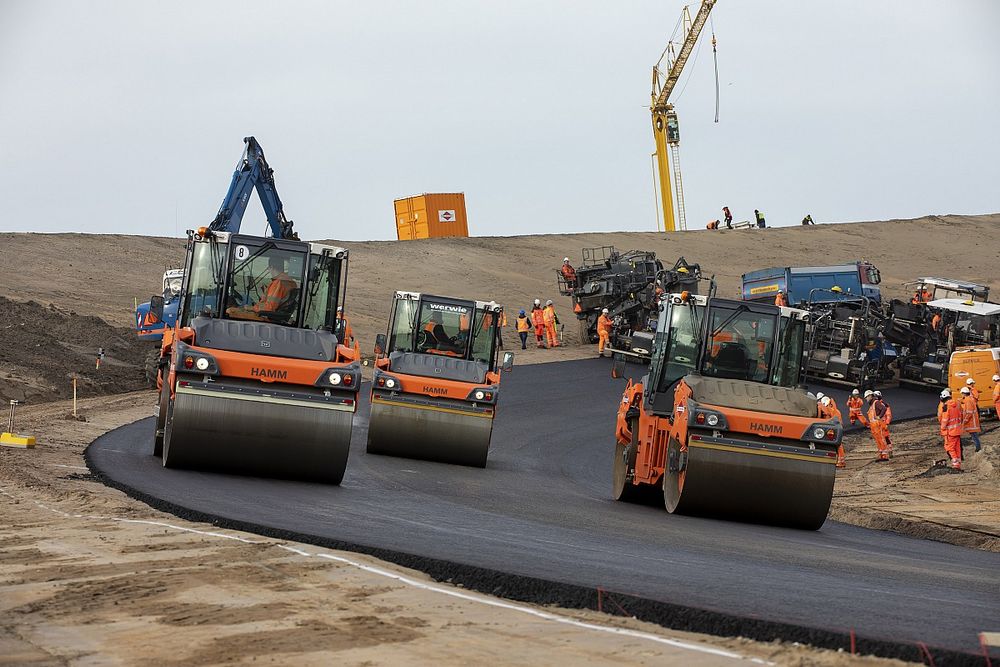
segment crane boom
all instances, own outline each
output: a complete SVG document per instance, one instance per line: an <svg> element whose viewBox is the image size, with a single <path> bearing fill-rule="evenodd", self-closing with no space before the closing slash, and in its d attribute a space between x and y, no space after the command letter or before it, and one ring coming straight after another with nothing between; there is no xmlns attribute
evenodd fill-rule
<svg viewBox="0 0 1000 667"><path fill-rule="evenodd" d="M694 48L711 11L717 0L703 0L693 20L686 5L682 10L683 40L679 50L675 54L673 42L669 42L660 59L653 67L652 75L651 110L656 150L655 154L660 190L664 230L670 232L680 229L686 229L686 224L679 166L679 129L677 116L669 99ZM677 184L678 214L675 220L670 163L672 157L674 167L673 174ZM661 85L660 65L666 57L667 71Z"/></svg>

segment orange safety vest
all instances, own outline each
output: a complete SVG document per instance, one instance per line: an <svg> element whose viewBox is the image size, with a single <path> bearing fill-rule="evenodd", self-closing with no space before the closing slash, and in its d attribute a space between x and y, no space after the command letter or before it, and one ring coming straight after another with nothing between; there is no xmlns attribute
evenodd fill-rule
<svg viewBox="0 0 1000 667"><path fill-rule="evenodd" d="M863 405L863 399L859 396L851 395L847 401L847 406L849 409L849 413L853 415L857 415L861 413Z"/></svg>
<svg viewBox="0 0 1000 667"><path fill-rule="evenodd" d="M939 401L937 409L937 417L940 426L939 431L942 436L947 435L947 431L946 424L944 417L947 406L947 401Z"/></svg>
<svg viewBox="0 0 1000 667"><path fill-rule="evenodd" d="M539 332L543 331L545 326L545 315L543 310L539 307L532 308L531 314L532 322L536 330Z"/></svg>
<svg viewBox="0 0 1000 667"><path fill-rule="evenodd" d="M835 419L843 423L842 415L832 398L829 406L820 406L820 416L826 419Z"/></svg>
<svg viewBox="0 0 1000 667"><path fill-rule="evenodd" d="M575 269L571 266L567 264L563 264L561 268L561 272L565 280L569 283L576 281L576 274Z"/></svg>
<svg viewBox="0 0 1000 667"><path fill-rule="evenodd" d="M995 404L1000 404L1000 381L993 387L993 399Z"/></svg>
<svg viewBox="0 0 1000 667"><path fill-rule="evenodd" d="M517 330L520 334L520 332L527 332L531 329L531 324L528 317L526 316L518 316L516 323Z"/></svg>
<svg viewBox="0 0 1000 667"><path fill-rule="evenodd" d="M549 326L554 326L556 322L556 315L555 311L554 306L549 305L544 308L543 313L544 323Z"/></svg>
<svg viewBox="0 0 1000 667"><path fill-rule="evenodd" d="M962 400L963 416L963 422L965 427L965 431L970 433L974 432L978 433L981 429L978 408L978 402L974 396L970 395Z"/></svg>
<svg viewBox="0 0 1000 667"><path fill-rule="evenodd" d="M612 327L612 320L604 314L601 314L597 322L597 328L598 332L602 332L606 334L610 334Z"/></svg>
<svg viewBox="0 0 1000 667"><path fill-rule="evenodd" d="M277 310L290 295L292 290L296 288L296 284L286 273L282 272L277 275L266 288L265 293L261 300L253 307L254 312L273 312Z"/></svg>
<svg viewBox="0 0 1000 667"><path fill-rule="evenodd" d="M780 292L775 296L774 305L779 306L788 307L788 302L786 296L781 292Z"/></svg>
<svg viewBox="0 0 1000 667"><path fill-rule="evenodd" d="M957 401L953 398L948 401L944 415L944 423L942 428L949 436L961 436L964 431L962 416L962 412Z"/></svg>
<svg viewBox="0 0 1000 667"><path fill-rule="evenodd" d="M940 314L935 314L932 318L931 322L931 326L934 331L938 331L940 327L941 322L941 318Z"/></svg>

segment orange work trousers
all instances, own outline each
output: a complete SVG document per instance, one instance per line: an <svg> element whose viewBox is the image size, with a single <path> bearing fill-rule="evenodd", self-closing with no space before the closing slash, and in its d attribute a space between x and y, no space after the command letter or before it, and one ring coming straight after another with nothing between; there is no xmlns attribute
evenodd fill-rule
<svg viewBox="0 0 1000 667"><path fill-rule="evenodd" d="M944 435L944 446L945 450L951 459L951 466L954 468L960 468L962 454L961 449L961 441L960 436Z"/></svg>
<svg viewBox="0 0 1000 667"><path fill-rule="evenodd" d="M539 347L544 347L545 330L545 324L535 325L535 334L537 343Z"/></svg>
<svg viewBox="0 0 1000 667"><path fill-rule="evenodd" d="M546 323L545 327L547 332L548 342L550 347L555 347L559 345L556 327L556 323Z"/></svg>
<svg viewBox="0 0 1000 667"><path fill-rule="evenodd" d="M869 427L877 448L879 460L889 460L890 448L888 444L888 427L881 421L876 420L869 423Z"/></svg>
<svg viewBox="0 0 1000 667"><path fill-rule="evenodd" d="M868 426L868 421L863 412L860 411L850 410L849 417L850 424L853 426L856 422L860 421L863 426Z"/></svg>
<svg viewBox="0 0 1000 667"><path fill-rule="evenodd" d="M838 445L836 466L839 468L843 468L846 467L846 453L843 444Z"/></svg>
<svg viewBox="0 0 1000 667"><path fill-rule="evenodd" d="M599 354L603 354L605 348L608 344L609 340L609 335L607 332L598 330L599 340Z"/></svg>

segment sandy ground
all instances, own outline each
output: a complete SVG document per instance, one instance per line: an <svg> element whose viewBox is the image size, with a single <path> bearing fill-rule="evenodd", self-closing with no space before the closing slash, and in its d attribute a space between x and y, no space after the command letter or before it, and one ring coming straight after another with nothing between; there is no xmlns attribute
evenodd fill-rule
<svg viewBox="0 0 1000 667"><path fill-rule="evenodd" d="M930 418L891 426L895 454L889 462L875 462L876 448L868 432L849 435L844 442L849 455L847 468L838 472L831 518L876 529L891 530L922 538L933 539L1000 553L1000 423L995 420L983 421L982 452L976 453L967 438L962 472L953 472L942 464L946 458L936 419Z"/></svg>
<svg viewBox="0 0 1000 667"><path fill-rule="evenodd" d="M430 581L423 575L356 554L333 551L187 522L154 510L92 479L81 454L89 441L107 430L154 413L152 391L86 400L80 407L88 422L67 420L70 404L59 402L24 409L23 425L42 440L35 450L0 449L0 665L159 665L226 664L461 665L489 660L508 665L575 664L724 665L753 659L785 665L843 665L861 660L839 652L675 632L634 620L589 612L514 604ZM888 665L894 662L866 658L863 662Z"/></svg>

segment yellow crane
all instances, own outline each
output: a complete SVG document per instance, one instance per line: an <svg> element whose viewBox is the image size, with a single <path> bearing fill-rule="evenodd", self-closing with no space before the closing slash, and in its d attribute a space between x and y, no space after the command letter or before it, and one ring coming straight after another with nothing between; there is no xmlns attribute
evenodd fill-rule
<svg viewBox="0 0 1000 667"><path fill-rule="evenodd" d="M683 8L680 24L682 37L679 49L675 48L675 42L671 40L652 70L651 114L656 150L654 154L660 192L664 230L669 232L687 229L679 159L679 128L677 115L669 99L691 54L711 11L717 0L703 0L693 20L687 5ZM674 196L671 183L671 172L675 182L677 210L676 219L674 211ZM713 50L715 46L715 39L713 35Z"/></svg>

